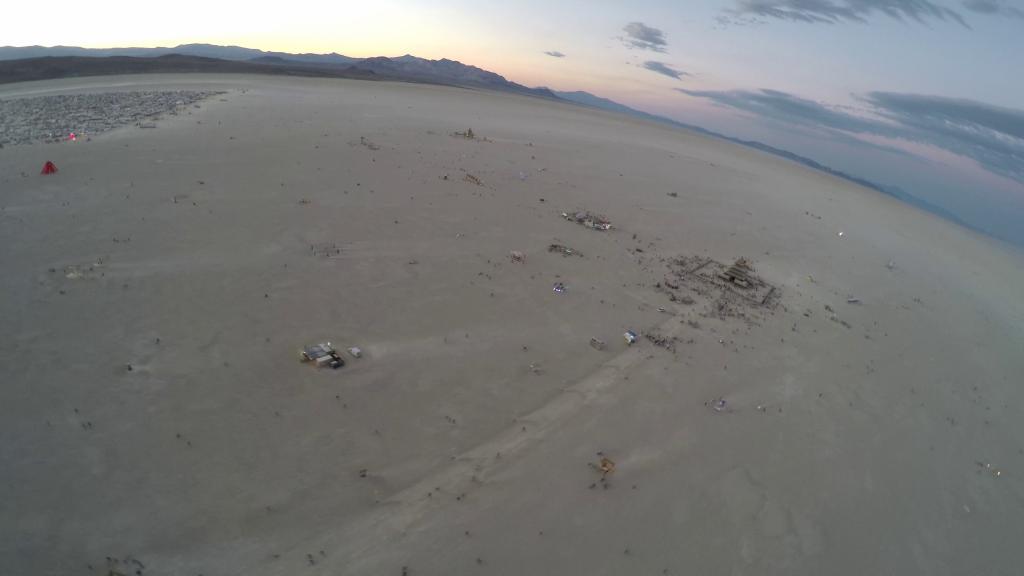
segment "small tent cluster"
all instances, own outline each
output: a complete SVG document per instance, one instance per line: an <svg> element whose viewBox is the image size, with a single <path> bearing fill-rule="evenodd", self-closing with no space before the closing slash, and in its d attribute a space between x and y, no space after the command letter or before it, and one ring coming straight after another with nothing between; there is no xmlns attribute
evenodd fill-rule
<svg viewBox="0 0 1024 576"><path fill-rule="evenodd" d="M58 170L54 163L51 161L47 161L44 165L41 171L41 175L48 175L56 173Z"/></svg>

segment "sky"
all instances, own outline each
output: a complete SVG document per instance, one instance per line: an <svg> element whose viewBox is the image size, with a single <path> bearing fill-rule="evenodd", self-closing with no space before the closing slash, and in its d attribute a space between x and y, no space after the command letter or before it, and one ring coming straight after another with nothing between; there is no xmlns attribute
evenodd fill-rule
<svg viewBox="0 0 1024 576"><path fill-rule="evenodd" d="M6 26L0 26L0 45L73 45L89 47L166 46L195 42L236 45L287 52L336 52L355 57L412 54L427 58L449 58L491 70L519 83L565 91L584 90L633 107L742 138L759 140L886 186L895 186L952 212L977 228L1024 246L1024 75L1019 71L1024 53L1024 0L395 0L312 2L308 1L227 3L187 0L166 4L113 1L54 0L45 5L45 25L40 25L40 7L20 2L4 8Z"/></svg>

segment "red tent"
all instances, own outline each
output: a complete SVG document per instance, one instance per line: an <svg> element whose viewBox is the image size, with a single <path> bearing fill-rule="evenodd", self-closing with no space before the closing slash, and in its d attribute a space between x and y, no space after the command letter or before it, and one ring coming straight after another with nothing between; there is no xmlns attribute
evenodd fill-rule
<svg viewBox="0 0 1024 576"><path fill-rule="evenodd" d="M54 163L51 161L47 161L44 165L41 171L41 175L47 175L56 173L58 170Z"/></svg>

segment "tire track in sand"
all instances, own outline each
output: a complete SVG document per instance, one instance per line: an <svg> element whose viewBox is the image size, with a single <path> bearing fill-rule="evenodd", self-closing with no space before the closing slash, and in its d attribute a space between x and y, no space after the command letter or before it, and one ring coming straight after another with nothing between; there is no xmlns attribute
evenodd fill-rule
<svg viewBox="0 0 1024 576"><path fill-rule="evenodd" d="M292 546L272 565L251 565L236 571L237 574L286 574L311 550L333 550L331 554L313 567L315 574L358 574L370 569L381 553L387 554L396 537L433 512L451 505L450 498L429 498L428 493L451 496L467 494L494 474L500 466L507 466L512 460L551 435L580 409L592 403L606 391L622 381L624 371L643 360L651 351L644 346L633 346L605 362L595 371L565 389L548 403L525 416L490 440L455 457L449 465L426 476L418 482L381 501L375 509L349 521L330 532ZM678 335L681 325L677 316L673 315L657 327L658 331L670 337Z"/></svg>

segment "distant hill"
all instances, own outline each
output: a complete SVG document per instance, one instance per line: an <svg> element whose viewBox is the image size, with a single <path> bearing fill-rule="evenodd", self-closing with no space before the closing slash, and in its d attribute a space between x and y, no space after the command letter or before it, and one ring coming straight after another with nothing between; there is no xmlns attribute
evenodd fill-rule
<svg viewBox="0 0 1024 576"><path fill-rule="evenodd" d="M495 73L450 59L430 60L409 55L392 58L387 57L353 58L335 53L325 54L296 54L266 51L236 46L222 46L207 44L186 44L168 48L120 48L98 49L65 46L45 47L39 46L17 47L8 46L0 47L0 64L13 60L48 57L120 57L155 58L173 55L209 58L235 62L247 62L260 65L285 67L294 73L304 68L309 76L315 68L321 70L314 75L333 76L331 70L348 69L354 66L360 70L371 71L381 76L394 79L482 88L554 98L549 90L531 88L514 83ZM227 71L228 67L224 65L220 71Z"/></svg>
<svg viewBox="0 0 1024 576"><path fill-rule="evenodd" d="M46 57L72 56L93 57L122 56L141 57L155 57L174 54L231 60L251 60L264 57L274 57L299 62L349 66L359 60L334 53L326 54L294 54L278 52L272 52L236 46L223 46L208 44L184 44L173 47L141 48L136 47L118 48L86 48L70 46L30 46L22 47L6 46L0 47L0 61L7 60Z"/></svg>
<svg viewBox="0 0 1024 576"><path fill-rule="evenodd" d="M172 54L154 58L122 56L96 57L65 56L59 57L47 57L0 61L0 84L8 83L71 77L123 74L150 73L192 73L197 72L240 73L370 79L382 79L374 72L351 66L344 68L313 68L301 66L273 65L244 61L232 61L200 57Z"/></svg>
<svg viewBox="0 0 1024 576"><path fill-rule="evenodd" d="M605 98L599 97L593 94L583 91L563 92L565 91L554 91L555 95L560 98L584 105L611 111L624 113L636 116L648 117L661 121L665 121L669 119L649 114L629 107Z"/></svg>
<svg viewBox="0 0 1024 576"><path fill-rule="evenodd" d="M531 88L509 81L501 75L473 66L447 59L433 60L424 59L407 54L397 58L379 57L366 58L358 61L359 67L386 75L464 86L479 87L521 93L550 98L556 97L551 91L544 88Z"/></svg>
<svg viewBox="0 0 1024 576"><path fill-rule="evenodd" d="M622 113L660 123L667 124L703 134L743 144L746 142L697 126L677 121L663 116L647 113L590 93L582 91L569 92L553 91L557 97L576 103L610 111Z"/></svg>

